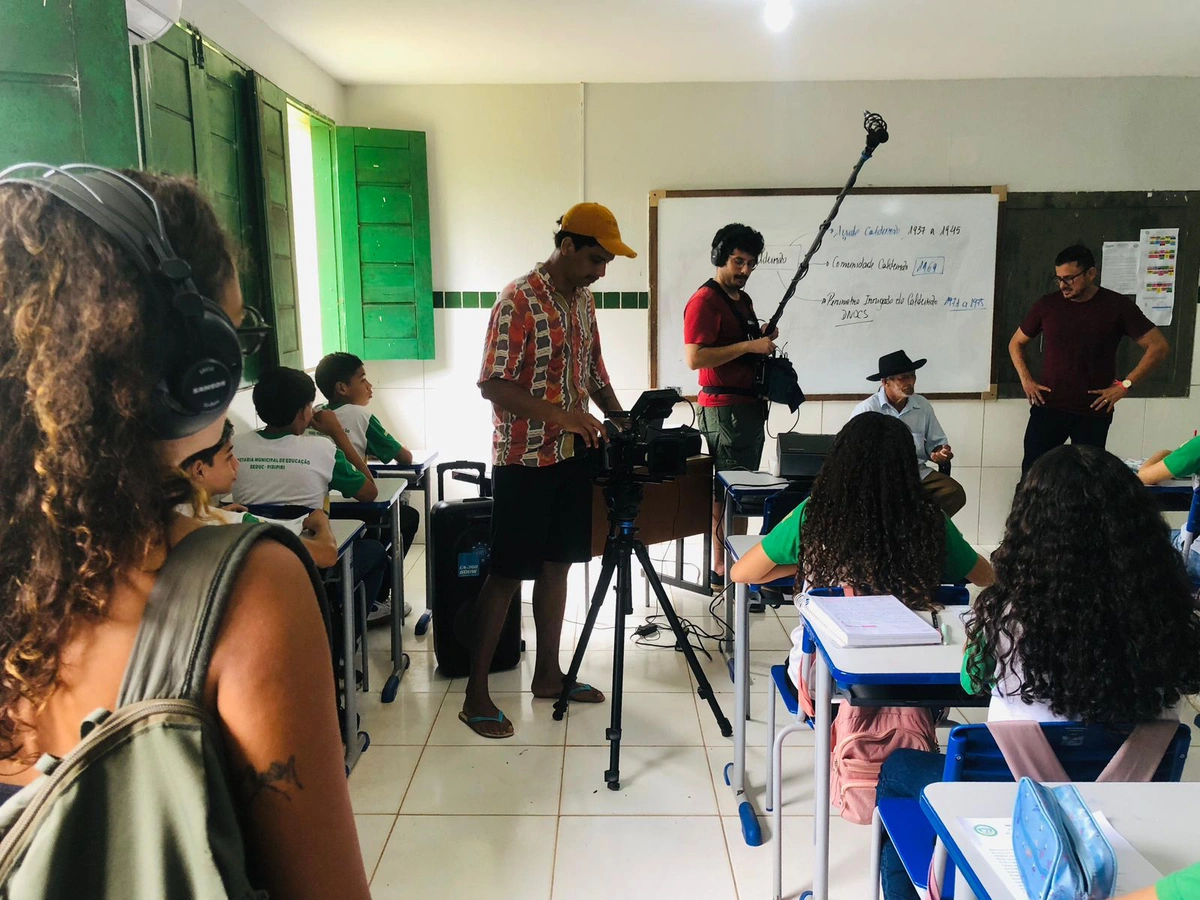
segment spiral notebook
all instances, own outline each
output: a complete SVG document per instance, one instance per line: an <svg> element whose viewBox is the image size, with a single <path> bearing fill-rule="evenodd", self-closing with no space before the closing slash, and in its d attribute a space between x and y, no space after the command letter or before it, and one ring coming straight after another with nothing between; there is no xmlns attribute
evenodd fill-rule
<svg viewBox="0 0 1200 900"><path fill-rule="evenodd" d="M802 613L841 647L866 647L941 644L942 634L920 615L907 607L893 594L843 597L806 597Z"/></svg>

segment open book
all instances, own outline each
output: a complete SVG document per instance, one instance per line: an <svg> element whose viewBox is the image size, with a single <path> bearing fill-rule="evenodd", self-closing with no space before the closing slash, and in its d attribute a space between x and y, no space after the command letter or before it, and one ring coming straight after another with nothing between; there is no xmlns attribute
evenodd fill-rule
<svg viewBox="0 0 1200 900"><path fill-rule="evenodd" d="M842 597L806 597L803 609L804 614L812 623L842 647L860 647L940 644L942 640L941 632L893 595L873 595Z"/></svg>

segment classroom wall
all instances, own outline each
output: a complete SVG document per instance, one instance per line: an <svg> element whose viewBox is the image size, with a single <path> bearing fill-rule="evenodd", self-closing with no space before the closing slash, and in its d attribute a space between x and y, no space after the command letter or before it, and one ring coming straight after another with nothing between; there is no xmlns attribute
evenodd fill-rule
<svg viewBox="0 0 1200 900"><path fill-rule="evenodd" d="M1007 184L1012 190L1189 189L1198 187L1190 152L1200 123L1200 96L1195 79L1122 79L707 84L478 86L347 86L344 121L358 125L426 130L428 138L435 291L495 291L549 253L554 219L580 198L603 202L613 209L638 260L616 260L598 290L648 290L647 195L651 189L841 185L862 146L860 112L868 107L887 116L893 137L864 171L860 184L894 186ZM474 386L488 310L437 309L437 358L429 362L372 363L376 402L404 441L441 450L443 457L488 458L489 412ZM956 520L968 538L984 546L997 543L1018 473L1027 405L1022 401L942 401L936 408L957 453L954 468L970 499ZM1200 422L1200 396L1166 400L1127 399L1120 404L1108 446L1119 455L1138 456L1183 441ZM630 399L648 384L648 312L637 309L602 309L599 321L608 367L620 394ZM802 406L799 430L834 432L844 423L854 403L825 401ZM772 431L791 426L792 415L775 410ZM929 346L905 348L913 355L937 357L933 335Z"/></svg>

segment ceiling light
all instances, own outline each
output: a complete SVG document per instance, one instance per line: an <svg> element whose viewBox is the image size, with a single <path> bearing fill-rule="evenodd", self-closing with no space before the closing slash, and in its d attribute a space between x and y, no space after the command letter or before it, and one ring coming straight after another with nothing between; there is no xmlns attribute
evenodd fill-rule
<svg viewBox="0 0 1200 900"><path fill-rule="evenodd" d="M789 0L767 0L764 17L767 27L772 31L778 33L786 29L793 17L793 9Z"/></svg>

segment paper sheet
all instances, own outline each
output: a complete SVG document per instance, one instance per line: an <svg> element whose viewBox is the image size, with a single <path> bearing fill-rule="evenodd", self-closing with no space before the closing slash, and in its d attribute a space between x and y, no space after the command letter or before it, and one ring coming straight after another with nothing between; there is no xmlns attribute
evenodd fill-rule
<svg viewBox="0 0 1200 900"><path fill-rule="evenodd" d="M1136 295L1139 288L1138 269L1140 241L1122 241L1120 242L1104 242L1102 248L1101 272L1102 276L1101 280L1102 286L1121 294Z"/></svg>
<svg viewBox="0 0 1200 900"><path fill-rule="evenodd" d="M1003 882L1007 890L1013 897L1022 898L1027 896L1019 874L1012 842L1012 818L960 818L959 822L967 828L975 845L981 849L991 869ZM1161 878L1161 874L1116 831L1103 812L1092 812L1098 825L1113 847L1117 860L1117 876L1114 898L1119 898L1153 884Z"/></svg>
<svg viewBox="0 0 1200 900"><path fill-rule="evenodd" d="M1177 263L1179 228L1164 228L1160 229L1141 229L1139 245L1137 304L1154 325L1168 325L1172 323Z"/></svg>

